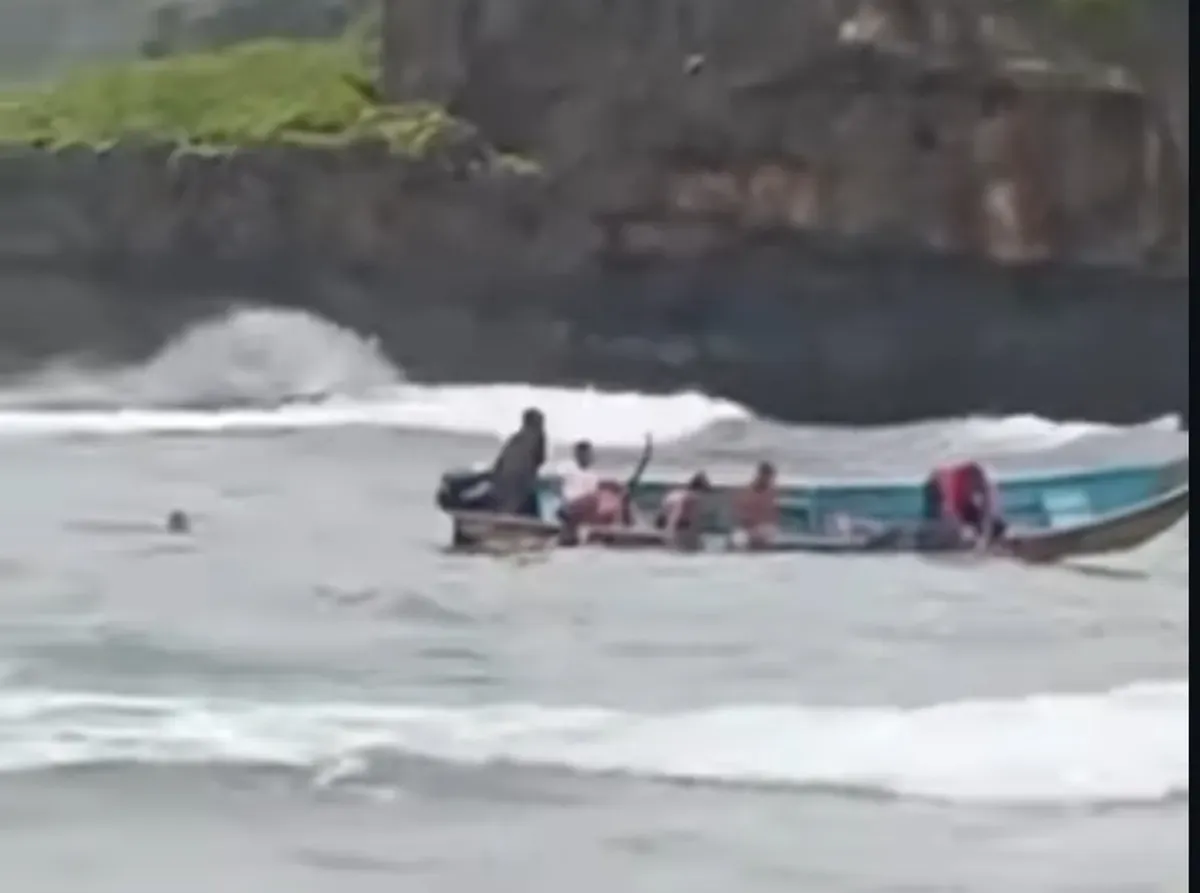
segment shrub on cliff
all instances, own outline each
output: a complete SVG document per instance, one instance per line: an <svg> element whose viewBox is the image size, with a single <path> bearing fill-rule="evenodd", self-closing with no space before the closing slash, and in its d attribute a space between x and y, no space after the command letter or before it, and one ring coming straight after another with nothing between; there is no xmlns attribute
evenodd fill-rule
<svg viewBox="0 0 1200 893"><path fill-rule="evenodd" d="M370 68L359 43L352 41L302 41L264 40L213 51L79 71L52 85L0 95L0 142L55 147L70 145L100 146L122 141L169 142L183 146L231 147L279 143L333 146L355 142L384 141L395 152L420 157L475 138L473 128L429 104L381 105L375 98Z"/></svg>

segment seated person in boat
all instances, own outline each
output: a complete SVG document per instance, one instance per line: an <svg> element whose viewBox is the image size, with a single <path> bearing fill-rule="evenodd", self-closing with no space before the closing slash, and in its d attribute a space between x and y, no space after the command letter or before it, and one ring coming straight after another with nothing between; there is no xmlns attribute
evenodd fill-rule
<svg viewBox="0 0 1200 893"><path fill-rule="evenodd" d="M594 467L594 447L589 441L584 440L576 443L572 451L572 460L560 471L562 505L559 511L560 517L565 521L590 515L601 481L600 475Z"/></svg>
<svg viewBox="0 0 1200 893"><path fill-rule="evenodd" d="M589 441L581 441L574 446L573 461L562 473L561 493L563 504L559 512L560 521L568 525L613 526L630 523L625 488L617 482L603 479L594 469L594 449Z"/></svg>
<svg viewBox="0 0 1200 893"><path fill-rule="evenodd" d="M753 479L737 496L734 504L736 532L751 546L764 545L775 539L779 526L779 515L776 485L777 471L771 463L764 461L757 466Z"/></svg>
<svg viewBox="0 0 1200 893"><path fill-rule="evenodd" d="M986 471L978 462L965 462L936 469L926 481L924 488L924 515L926 520L952 524L959 532L974 542L991 542L1004 537L1006 526L1000 512L1000 502L995 488Z"/></svg>
<svg viewBox="0 0 1200 893"><path fill-rule="evenodd" d="M705 514L709 508L708 501L713 492L713 487L704 471L695 473L685 486L670 491L664 496L654 520L656 528L665 532L676 544L693 547L699 540Z"/></svg>
<svg viewBox="0 0 1200 893"><path fill-rule="evenodd" d="M491 470L492 509L498 513L519 515L535 518L539 517L538 476L546 457L546 443L544 417L541 411L532 407L523 413L521 427L506 440Z"/></svg>

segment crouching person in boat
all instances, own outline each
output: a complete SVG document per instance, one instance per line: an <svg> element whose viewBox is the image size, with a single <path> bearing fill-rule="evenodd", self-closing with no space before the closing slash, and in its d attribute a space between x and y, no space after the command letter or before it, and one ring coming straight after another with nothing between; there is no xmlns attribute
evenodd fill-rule
<svg viewBox="0 0 1200 893"><path fill-rule="evenodd" d="M735 542L738 547L752 549L766 547L777 539L779 527L779 515L776 485L777 471L771 463L765 461L758 464L752 481L737 496L734 504L735 516Z"/></svg>
<svg viewBox="0 0 1200 893"><path fill-rule="evenodd" d="M494 512L536 518L540 515L538 493L538 476L546 458L545 420L542 412L534 407L524 411L520 428L506 440L492 467L490 475L492 506Z"/></svg>
<svg viewBox="0 0 1200 893"><path fill-rule="evenodd" d="M1002 517L998 494L988 474L978 462L965 462L937 469L928 478L924 487L925 515L926 520L950 525L955 533L968 542L985 546L1003 540L1007 527Z"/></svg>
<svg viewBox="0 0 1200 893"><path fill-rule="evenodd" d="M543 414L532 407L524 412L520 429L506 440L495 461L487 469L452 470L443 474L436 496L436 504L447 513L513 514L531 519L539 519L538 474L545 460L546 446ZM456 519L453 528L453 546L460 547L476 544L476 536L466 533L460 520Z"/></svg>
<svg viewBox="0 0 1200 893"><path fill-rule="evenodd" d="M696 472L685 486L669 491L663 498L654 520L655 527L665 533L673 546L685 549L694 549L699 547L705 519L710 507L709 502L714 488L704 471Z"/></svg>

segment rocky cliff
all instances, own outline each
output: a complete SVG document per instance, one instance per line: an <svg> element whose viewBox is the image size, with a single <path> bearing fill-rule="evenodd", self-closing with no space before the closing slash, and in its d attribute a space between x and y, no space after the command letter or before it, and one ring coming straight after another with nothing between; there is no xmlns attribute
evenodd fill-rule
<svg viewBox="0 0 1200 893"><path fill-rule="evenodd" d="M505 148L541 157L592 212L627 217L739 216L746 225L770 224L969 252L1010 262L1050 257L1138 264L1150 258L1182 260L1186 251L1186 167L1179 140L1131 73L1065 50L1045 22L1022 26L1021 3L943 2L936 0L764 0L751 4L717 0L574 0L387 0L384 22L384 83L392 97L434 99L469 118Z"/></svg>
<svg viewBox="0 0 1200 893"><path fill-rule="evenodd" d="M399 157L382 141L316 146L267 144L232 151L127 142L111 149L9 147L0 158L0 358L10 370L64 350L134 355L150 350L186 320L241 301L299 305L373 335L414 376L436 379L577 382L654 389L699 386L784 418L866 423L977 412L1023 412L1127 421L1188 409L1186 226L1168 161L1176 143L1141 90L1081 72L1025 72L1008 62L1002 76L943 35L938 56L890 19L829 3L677 3L406 0L384 19L386 85L395 97L439 100L480 128L463 127L421 157ZM917 21L953 33L954 22Z"/></svg>
<svg viewBox="0 0 1200 893"><path fill-rule="evenodd" d="M1186 412L1188 400L1188 284L1185 277L1043 263L1004 270L989 262L794 232L787 226L721 229L715 222L660 231L657 224L601 221L565 202L552 179L474 157L401 162L380 148L333 153L295 148L223 156L128 148L109 152L11 153L0 160L0 344L12 369L63 350L135 357L152 349L184 322L238 303L259 302L303 307L372 335L414 376L434 380L513 380L660 389L700 386L781 418L866 423L989 411L1132 421L1165 412Z"/></svg>

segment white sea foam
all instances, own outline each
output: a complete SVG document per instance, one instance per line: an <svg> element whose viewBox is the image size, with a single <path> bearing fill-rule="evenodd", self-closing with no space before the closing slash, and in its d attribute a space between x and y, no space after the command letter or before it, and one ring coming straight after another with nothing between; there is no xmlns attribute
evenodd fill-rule
<svg viewBox="0 0 1200 893"><path fill-rule="evenodd" d="M272 704L0 689L0 771L15 772L112 761L164 764L273 764L308 770L323 778L355 772L376 758L409 755L467 765L505 764L705 783L837 788L890 795L988 803L1151 802L1189 792L1189 683L1162 681L1091 694L1048 693L1019 699L964 701L915 709L732 705L659 715L633 714L600 709L503 705L473 709L349 704Z"/></svg>

